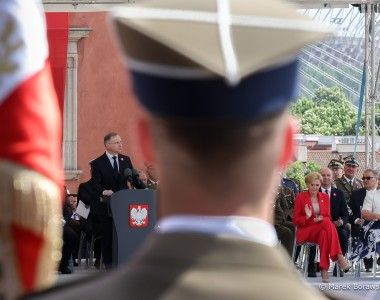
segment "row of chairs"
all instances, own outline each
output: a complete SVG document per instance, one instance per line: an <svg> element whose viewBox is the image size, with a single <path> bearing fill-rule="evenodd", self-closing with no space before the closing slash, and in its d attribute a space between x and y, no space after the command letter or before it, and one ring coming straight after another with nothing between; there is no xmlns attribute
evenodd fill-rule
<svg viewBox="0 0 380 300"><path fill-rule="evenodd" d="M295 245L293 253L293 262L295 259L295 248L298 246L302 247L301 248L300 253L298 259L298 266L299 264L301 270L304 277L308 277L308 270L309 258L310 248L315 246L318 250L318 244L314 243L306 242L305 243L297 244L295 242ZM362 260L358 260L360 261L354 263L353 265L352 272L355 277L361 277L361 272ZM372 272L373 278L376 278L377 274L377 259L376 250L373 254L373 261ZM350 236L349 243L349 249L348 253L351 253L352 238ZM338 271L340 269L339 268L336 262L335 263L333 267L337 266L336 267ZM337 277L340 277L340 272L337 272Z"/></svg>

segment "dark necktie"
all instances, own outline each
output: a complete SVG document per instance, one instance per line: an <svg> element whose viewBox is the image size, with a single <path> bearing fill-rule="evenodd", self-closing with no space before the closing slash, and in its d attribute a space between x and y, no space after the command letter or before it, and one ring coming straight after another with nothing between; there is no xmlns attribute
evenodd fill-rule
<svg viewBox="0 0 380 300"><path fill-rule="evenodd" d="M327 189L325 189L325 193L328 194L329 194Z"/></svg>
<svg viewBox="0 0 380 300"><path fill-rule="evenodd" d="M118 174L118 169L117 160L117 156L115 156L111 157L113 158L113 168L116 174Z"/></svg>

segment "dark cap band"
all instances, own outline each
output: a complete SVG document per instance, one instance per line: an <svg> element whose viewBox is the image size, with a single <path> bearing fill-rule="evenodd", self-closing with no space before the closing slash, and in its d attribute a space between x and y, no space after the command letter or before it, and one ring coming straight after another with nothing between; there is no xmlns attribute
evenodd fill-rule
<svg viewBox="0 0 380 300"><path fill-rule="evenodd" d="M133 86L138 99L147 110L157 115L191 118L216 118L253 120L284 110L290 101L296 98L298 59L278 68L254 74L245 78L236 86L229 86L223 78L195 79L177 79L161 77L132 70Z"/></svg>

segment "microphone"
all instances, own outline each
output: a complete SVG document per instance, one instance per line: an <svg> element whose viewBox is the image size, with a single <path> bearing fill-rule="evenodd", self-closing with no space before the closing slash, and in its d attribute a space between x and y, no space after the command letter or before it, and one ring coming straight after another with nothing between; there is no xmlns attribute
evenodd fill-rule
<svg viewBox="0 0 380 300"><path fill-rule="evenodd" d="M127 181L130 181L131 183L132 179L133 173L131 169L130 168L126 168L124 171L124 176L126 177Z"/></svg>
<svg viewBox="0 0 380 300"><path fill-rule="evenodd" d="M139 173L136 169L132 169L132 176L133 178L138 177L139 179Z"/></svg>

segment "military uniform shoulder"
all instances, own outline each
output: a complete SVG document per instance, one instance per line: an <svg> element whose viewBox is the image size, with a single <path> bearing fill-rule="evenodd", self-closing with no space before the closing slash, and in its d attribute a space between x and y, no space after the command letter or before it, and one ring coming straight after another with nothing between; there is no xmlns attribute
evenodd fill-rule
<svg viewBox="0 0 380 300"><path fill-rule="evenodd" d="M293 194L293 190L290 188L286 186L281 186L281 189L282 193L287 194Z"/></svg>
<svg viewBox="0 0 380 300"><path fill-rule="evenodd" d="M341 178L337 178L334 182L334 183L337 187L339 190L339 185L344 185L345 183L345 181Z"/></svg>

